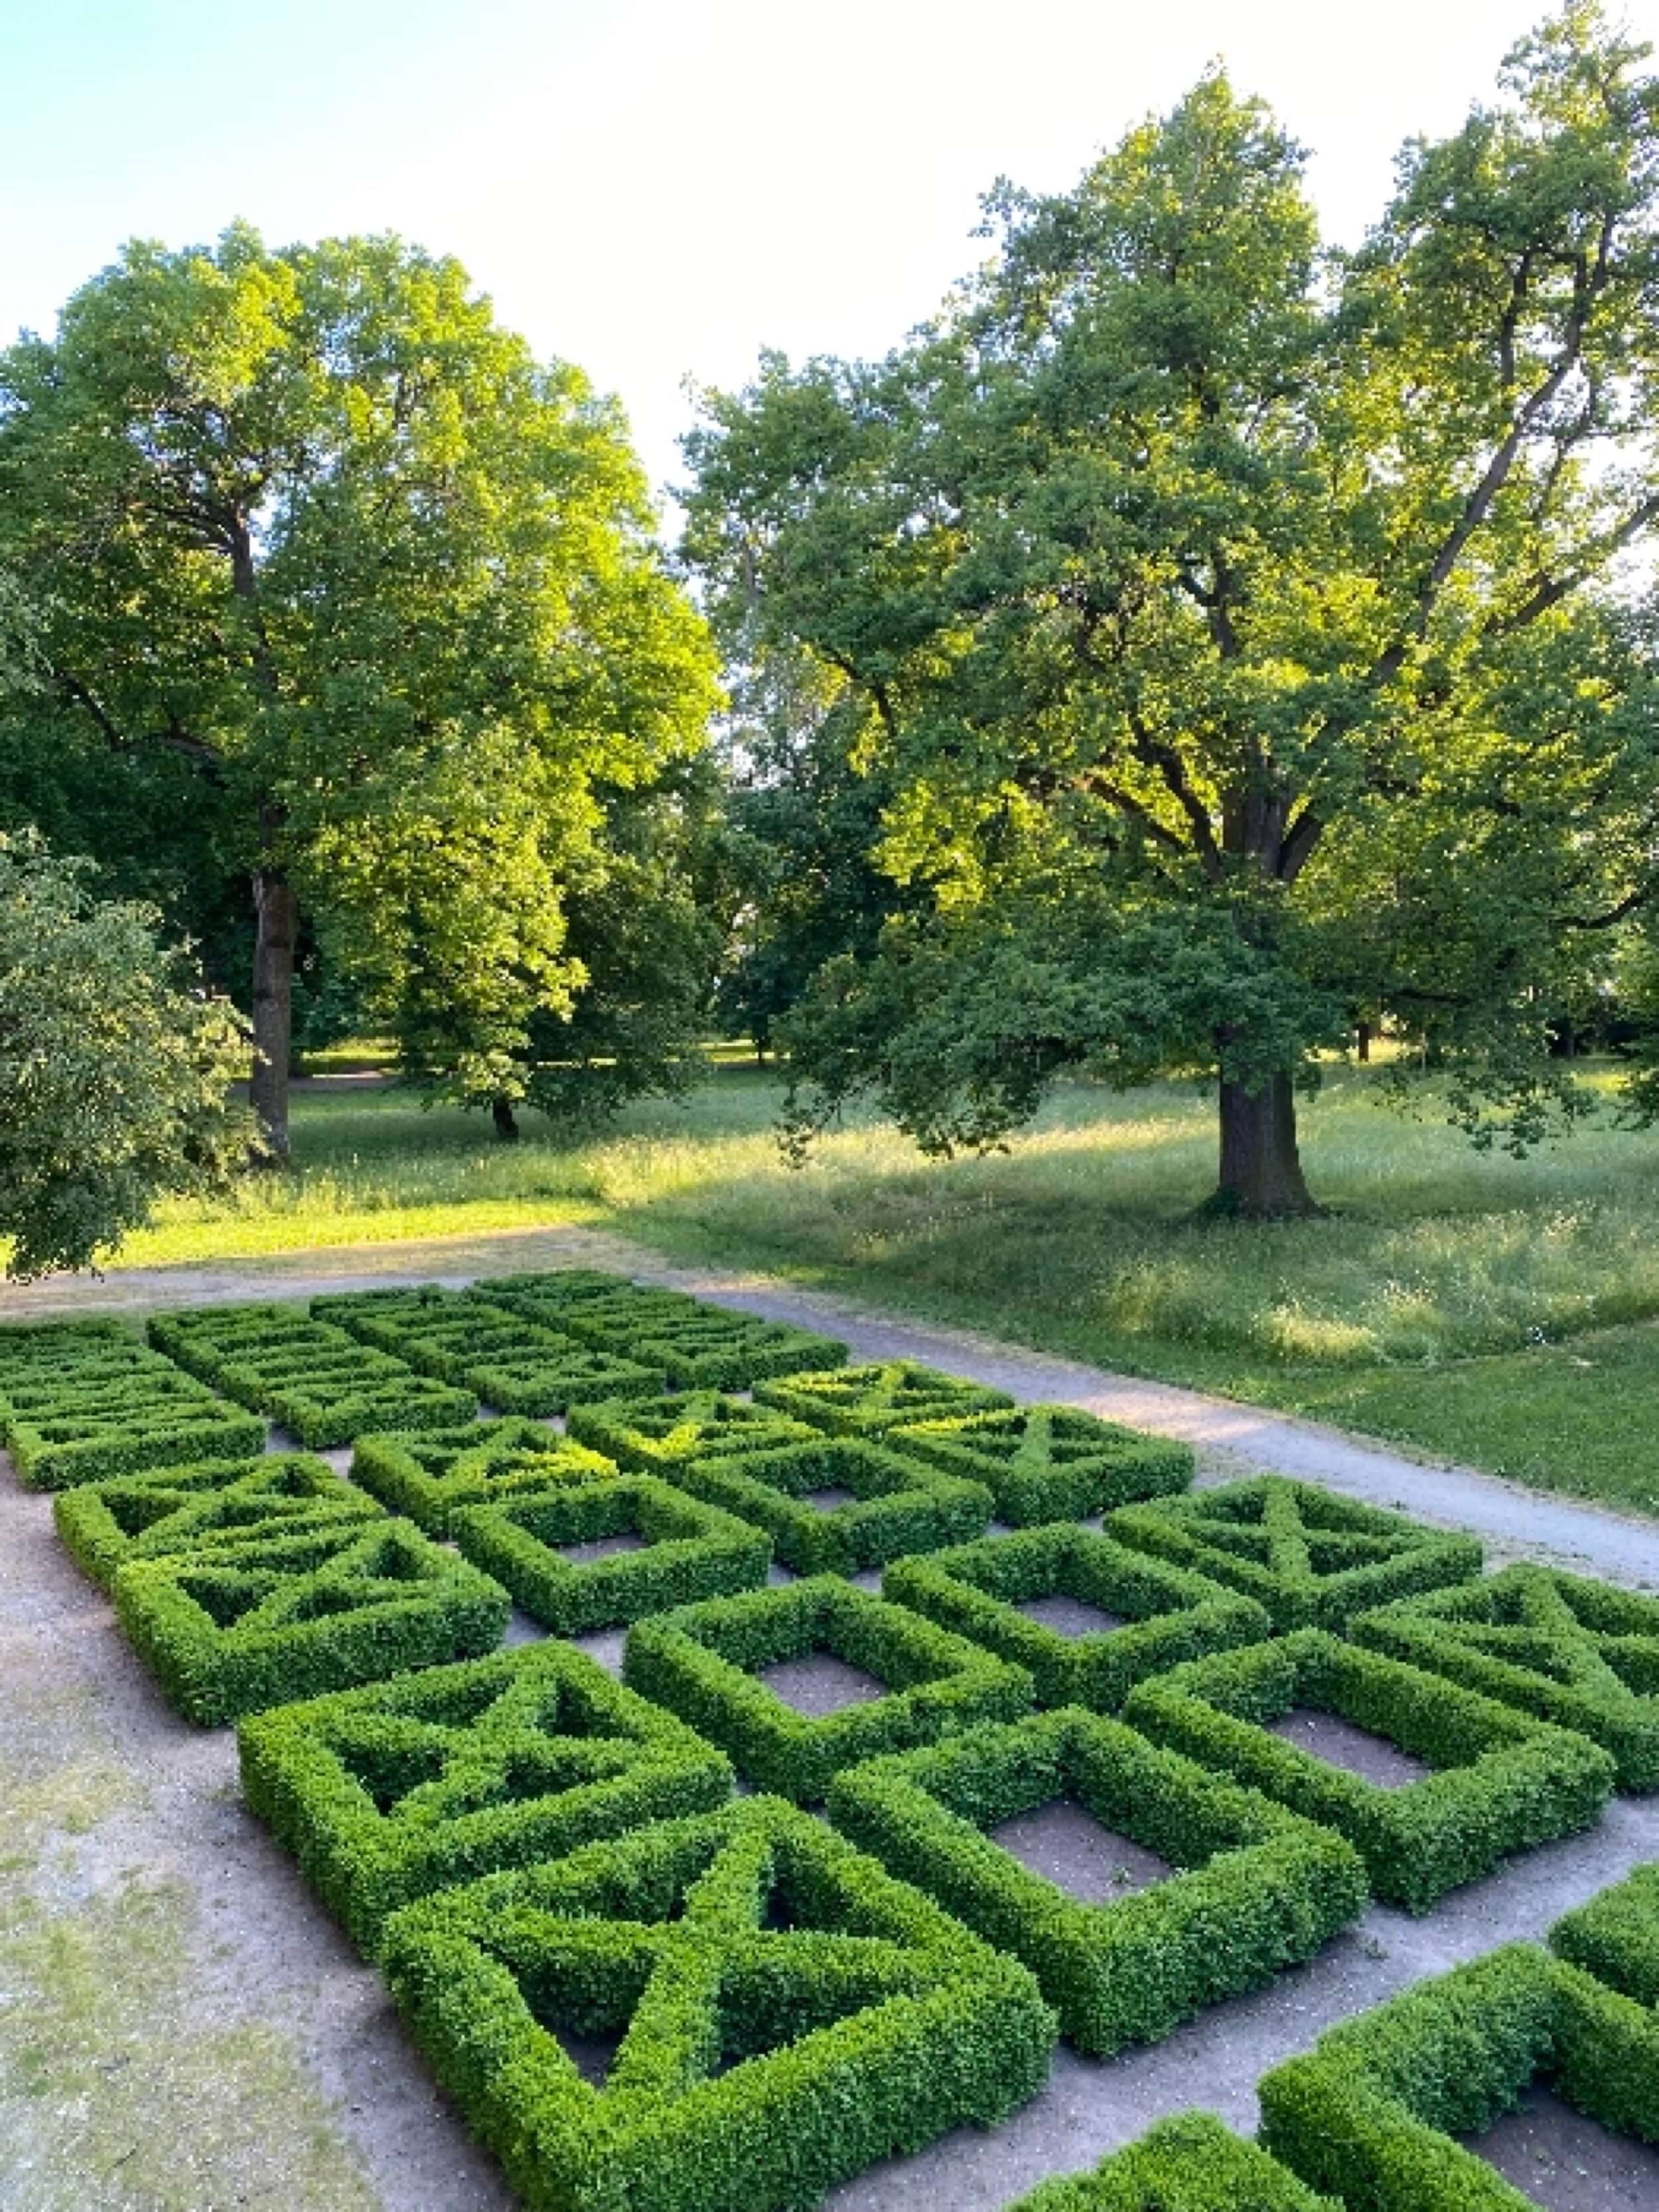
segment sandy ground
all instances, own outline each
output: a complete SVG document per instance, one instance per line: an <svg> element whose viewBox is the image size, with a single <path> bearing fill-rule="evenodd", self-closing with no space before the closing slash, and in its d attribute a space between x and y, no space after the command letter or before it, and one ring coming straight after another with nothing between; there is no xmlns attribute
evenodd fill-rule
<svg viewBox="0 0 1659 2212"><path fill-rule="evenodd" d="M108 1602L77 1572L53 1536L50 1505L0 1469L0 2203L10 2212L214 2212L237 2205L324 2212L480 2212L511 2203L504 2185L436 2094L380 1987L239 1801L231 1734L194 1731L171 1717L117 1632ZM914 1355L1000 1384L1023 1398L1061 1398L1194 1441L1211 1478L1243 1466L1281 1468L1483 1534L1497 1558L1551 1555L1626 1580L1659 1584L1659 1528L1532 1494L1464 1470L1429 1468L1307 1425L846 1308L837 1301L663 1265L607 1237L562 1233L305 1256L290 1263L116 1275L101 1284L0 1292L0 1317L308 1291L398 1278L459 1280L520 1267L600 1262L833 1329L863 1354ZM1258 2076L1340 2018L1515 1936L1538 1936L1564 1911L1659 1852L1659 1801L1618 1799L1592 1832L1530 1853L1415 1922L1384 1908L1268 1990L1212 2010L1157 2047L1102 2064L1060 2048L1045 2092L991 2137L964 2131L838 2191L836 2212L891 2212L924 2206L995 2212L1042 2175L1085 2167L1164 2114L1197 2103L1250 2130ZM1045 1825L1042 1845L1068 1881L1099 1879L1088 1855L1115 1845L1062 1819ZM621 1636L586 1640L613 1667Z"/></svg>

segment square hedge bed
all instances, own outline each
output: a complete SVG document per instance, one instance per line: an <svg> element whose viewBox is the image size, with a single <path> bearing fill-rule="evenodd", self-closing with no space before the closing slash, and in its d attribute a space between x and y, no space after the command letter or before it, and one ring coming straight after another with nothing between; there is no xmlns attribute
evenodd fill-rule
<svg viewBox="0 0 1659 2212"><path fill-rule="evenodd" d="M1616 2132L1650 2142L1659 2140L1659 2018L1539 1948L1516 1943L1423 1984L1324 2034L1312 2052L1273 2069L1260 2083L1263 2146L1312 2185L1369 2212L1534 2212L1536 2204L1454 2138L1481 2136L1539 2080L1580 2112Z"/></svg>
<svg viewBox="0 0 1659 2212"><path fill-rule="evenodd" d="M1644 2007L1659 2008L1659 1861L1638 1867L1626 1880L1600 1893L1557 1922L1548 1936L1551 1946L1559 1954Z"/></svg>
<svg viewBox="0 0 1659 2212"><path fill-rule="evenodd" d="M1482 1571L1482 1550L1473 1538L1428 1529L1401 1515L1366 1505L1288 1479L1268 1476L1120 1510L1112 1516L1109 1532L1124 1543L1203 1572L1258 1600L1279 1631L1314 1626L1340 1632L1353 1614L1407 1595L1474 1578Z"/></svg>
<svg viewBox="0 0 1659 2212"><path fill-rule="evenodd" d="M501 1582L526 1613L556 1634L574 1636L622 1625L688 1603L760 1588L766 1583L773 1547L766 1532L653 1477L634 1474L453 1511L449 1531L463 1554ZM567 1548L603 1545L609 1539L637 1546L585 1559L567 1556Z"/></svg>
<svg viewBox="0 0 1659 2212"><path fill-rule="evenodd" d="M784 1380L757 1384L755 1400L819 1429L842 1435L877 1437L902 1425L1010 1408L1015 1403L1008 1395L910 1361L892 1361L794 1374Z"/></svg>
<svg viewBox="0 0 1659 2212"><path fill-rule="evenodd" d="M1364 1911L1369 1895L1363 1864L1343 1838L1152 1743L1122 1723L1074 1708L973 1730L933 1747L869 1761L836 1777L828 1804L833 1824L990 1942L1024 1962L1059 2013L1063 2033L1083 2051L1105 2057L1130 2044L1156 2042L1206 2007L1267 1984L1279 1972L1308 1960ZM985 1832L1059 1801L1076 1802L1102 1824L1165 1860L1177 1871L1139 1892L1100 1903L1084 1902L1030 1868Z"/></svg>
<svg viewBox="0 0 1659 2212"><path fill-rule="evenodd" d="M618 1472L612 1461L534 1420L508 1417L499 1420L477 1420L440 1431L366 1435L356 1439L351 1468L354 1480L393 1510L404 1514L434 1536L447 1537L453 1513L463 1507L491 1504L577 1482L611 1479Z"/></svg>
<svg viewBox="0 0 1659 2212"><path fill-rule="evenodd" d="M738 1389L799 1370L834 1368L847 1358L847 1347L836 1340L787 1324L690 1300L682 1307L665 1302L677 1294L639 1291L625 1301L587 1300L571 1306L564 1324L571 1334L604 1351L635 1358L661 1370L678 1389Z"/></svg>
<svg viewBox="0 0 1659 2212"><path fill-rule="evenodd" d="M923 1744L988 1719L1008 1719L1025 1712L1032 1698L1030 1676L935 1625L831 1576L686 1607L632 1626L624 1651L623 1679L726 1750L741 1772L759 1788L809 1802L821 1800L838 1770L878 1753ZM815 1717L796 1709L757 1676L768 1668L820 1652L866 1672L885 1686L883 1695Z"/></svg>
<svg viewBox="0 0 1659 2212"><path fill-rule="evenodd" d="M804 1423L757 1404L713 1390L699 1390L635 1402L580 1406L572 1410L568 1425L568 1433L613 1459L619 1467L673 1480L686 1462L714 1457L726 1459L814 1440L818 1432Z"/></svg>
<svg viewBox="0 0 1659 2212"><path fill-rule="evenodd" d="M1212 1652L1255 1643L1269 1635L1268 1616L1255 1601L1199 1575L1133 1552L1088 1528L1060 1522L895 1562L884 1575L883 1593L1030 1671L1044 1705L1080 1705L1100 1711L1116 1711L1137 1680ZM1120 1619L1122 1624L1072 1635L1020 1611L1021 1605L1055 1596Z"/></svg>
<svg viewBox="0 0 1659 2212"><path fill-rule="evenodd" d="M1152 1737L1346 1835L1364 1858L1376 1896L1414 1913L1425 1913L1445 1892L1489 1872L1505 1856L1591 1825L1600 1815L1614 1781L1612 1758L1586 1738L1524 1717L1510 1707L1387 1656L1354 1647L1314 1629L1278 1640L1195 1661L1135 1686L1126 1705L1126 1717ZM1272 1733L1272 1724L1305 1707L1378 1736L1437 1771L1391 1788L1331 1764Z"/></svg>
<svg viewBox="0 0 1659 2212"><path fill-rule="evenodd" d="M112 1589L118 1619L176 1711L197 1723L216 1726L271 1705L487 1652L500 1644L511 1608L507 1592L479 1571L437 1546L405 1521L383 1517L376 1522L261 1543L225 1546L210 1558L134 1561L117 1571Z"/></svg>
<svg viewBox="0 0 1659 2212"><path fill-rule="evenodd" d="M982 1534L992 1514L991 1494L982 1485L955 1478L861 1438L814 1434L806 1441L732 1457L686 1460L676 1469L675 1479L684 1488L771 1532L780 1561L797 1573L850 1575L908 1553L933 1550ZM817 1493L847 1493L840 1501L822 1505L813 1501Z"/></svg>
<svg viewBox="0 0 1659 2212"><path fill-rule="evenodd" d="M1191 1447L1121 1427L1073 1407L1039 1405L907 1424L887 1432L890 1445L955 1474L985 1484L992 1490L998 1516L1016 1528L1082 1518L1152 1498L1187 1490L1195 1462Z"/></svg>
<svg viewBox="0 0 1659 2212"><path fill-rule="evenodd" d="M567 1644L550 1641L253 1715L239 1723L240 1762L246 1799L290 1850L322 1899L364 1950L372 1952L387 1915L406 1903L495 1871L562 1856L585 1843L627 1832L647 1821L714 1808L732 1794L730 1763L678 1720L617 1684L599 1663Z"/></svg>
<svg viewBox="0 0 1659 2212"><path fill-rule="evenodd" d="M763 1796L589 1846L560 1863L493 1877L406 1909L388 1923L381 1961L397 2001L436 2074L533 2212L774 2212L815 2204L833 2185L965 2124L990 2128L1036 2094L1046 2074L1055 2025L1032 1979L807 1814ZM601 2087L592 2086L564 2049L559 2032L586 2043L620 2039Z"/></svg>
<svg viewBox="0 0 1659 2212"><path fill-rule="evenodd" d="M1349 1632L1357 1641L1470 1686L1527 1713L1576 1730L1604 1745L1617 1762L1620 1786L1631 1791L1659 1789L1659 1599L1524 1562L1480 1581L1407 1600L1355 1619Z"/></svg>
<svg viewBox="0 0 1659 2212"><path fill-rule="evenodd" d="M420 1371L468 1389L505 1413L542 1417L562 1414L574 1402L652 1395L665 1388L664 1370L595 1349L504 1305L495 1305L475 1295L430 1286L397 1296L342 1297L312 1301L313 1316L336 1322L362 1340L399 1358Z"/></svg>
<svg viewBox="0 0 1659 2212"><path fill-rule="evenodd" d="M1044 2182L1006 2212L1343 2212L1334 2200L1317 2194L1255 2144L1240 2139L1211 2114L1190 2111L1158 2122L1137 2141L1111 2155L1091 2172Z"/></svg>
<svg viewBox="0 0 1659 2212"><path fill-rule="evenodd" d="M269 1540L380 1518L384 1509L321 1461L307 1455L265 1454L152 1470L102 1483L83 1485L59 1494L53 1507L58 1534L79 1565L96 1582L108 1589L118 1570L130 1560L210 1553L228 1546Z"/></svg>
<svg viewBox="0 0 1659 2212"><path fill-rule="evenodd" d="M226 1403L162 1355L106 1321L0 1328L0 1438L10 1451L20 1478L33 1489L60 1490L88 1481L108 1480L154 1466L258 1451L265 1440L264 1422Z"/></svg>

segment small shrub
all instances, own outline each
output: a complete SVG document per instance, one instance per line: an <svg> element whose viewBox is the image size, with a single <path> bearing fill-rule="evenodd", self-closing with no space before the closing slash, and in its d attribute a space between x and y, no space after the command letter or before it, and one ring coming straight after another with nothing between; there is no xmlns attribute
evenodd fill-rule
<svg viewBox="0 0 1659 2212"><path fill-rule="evenodd" d="M1126 1717L1156 1739L1347 1835L1364 1860L1377 1896L1419 1914L1447 1891L1489 1871L1505 1856L1591 1825L1601 1812L1613 1780L1613 1759L1588 1739L1525 1718L1510 1708L1408 1665L1310 1629L1273 1642L1196 1661L1136 1686L1126 1705ZM1437 1770L1424 1778L1389 1789L1334 1765L1271 1733L1271 1724L1300 1706L1333 1714L1379 1736Z"/></svg>
<svg viewBox="0 0 1659 2212"><path fill-rule="evenodd" d="M908 1361L893 1361L795 1374L785 1380L757 1385L755 1400L820 1429L847 1436L877 1437L900 1426L1012 1407L1013 1401L1006 1394Z"/></svg>
<svg viewBox="0 0 1659 2212"><path fill-rule="evenodd" d="M1191 1571L1127 1549L1103 1534L1065 1522L897 1561L884 1575L883 1593L1030 1671L1043 1705L1079 1705L1104 1712L1116 1711L1136 1682L1192 1658L1258 1641L1270 1633L1267 1615L1255 1601ZM1074 1637L1020 1612L1024 1602L1057 1595L1068 1597L1118 1617L1123 1625Z"/></svg>
<svg viewBox="0 0 1659 2212"><path fill-rule="evenodd" d="M1139 1433L1066 1407L1039 1405L908 1424L887 1432L891 1446L991 1489L998 1516L1016 1528L1085 1517L1158 1496L1184 1491L1191 1481L1194 1462L1189 1445Z"/></svg>
<svg viewBox="0 0 1659 2212"><path fill-rule="evenodd" d="M1091 2173L1045 2181L1006 2212L1342 2212L1333 2199L1318 2196L1253 2142L1243 2142L1207 2112L1188 2112L1158 2122L1134 2142L1109 2156Z"/></svg>
<svg viewBox="0 0 1659 2212"><path fill-rule="evenodd" d="M879 2159L915 2150L957 2124L994 2125L1030 2097L1045 2078L1054 2021L1025 1970L996 1954L808 1815L763 1797L659 1826L547 1864L452 1891L397 1915L387 1928L382 1960L392 1992L439 2078L534 2212L776 2212L805 2206ZM577 2036L622 2038L602 2088L586 2081L557 2039L560 2027Z"/></svg>
<svg viewBox="0 0 1659 2212"><path fill-rule="evenodd" d="M1549 1935L1549 1943L1558 1954L1644 2007L1659 2008L1659 1861L1638 1867L1626 1880L1607 1889L1557 1922Z"/></svg>
<svg viewBox="0 0 1659 2212"><path fill-rule="evenodd" d="M58 1495L53 1506L58 1534L79 1565L96 1582L108 1589L118 1568L131 1560L210 1553L226 1546L269 1540L379 1518L383 1510L320 1460L301 1455L261 1454L254 1456L153 1470L103 1483L82 1485Z"/></svg>
<svg viewBox="0 0 1659 2212"><path fill-rule="evenodd" d="M699 1390L635 1403L582 1405L572 1410L568 1432L613 1459L619 1467L674 1480L678 1470L690 1462L713 1457L728 1459L787 1444L812 1442L817 1432L805 1424L763 1407L713 1390Z"/></svg>
<svg viewBox="0 0 1659 2212"><path fill-rule="evenodd" d="M1343 1839L1149 1741L1122 1723L1073 1708L971 1731L928 1748L872 1760L835 1777L828 1802L833 1823L1000 1948L1023 1960L1059 2013L1063 2033L1085 2052L1104 2057L1131 2043L1157 2041L1206 2007L1262 1984L1313 1954L1365 1908L1365 1870ZM1058 1799L1073 1799L1103 1824L1169 1861L1178 1871L1150 1887L1105 1904L1084 1903L1030 1869L983 1832Z"/></svg>
<svg viewBox="0 0 1659 2212"><path fill-rule="evenodd" d="M353 1479L395 1511L403 1513L435 1537L448 1536L452 1516L462 1507L490 1504L575 1481L605 1480L617 1472L611 1460L528 1419L504 1419L438 1431L361 1436L353 1449Z"/></svg>
<svg viewBox="0 0 1659 2212"><path fill-rule="evenodd" d="M821 1799L837 1770L877 1753L928 1742L983 1720L1012 1718L1028 1708L1032 1687L1029 1675L915 1615L831 1576L708 1602L635 1624L629 1631L624 1657L624 1680L680 1716L728 1752L741 1771L758 1787L809 1802ZM816 1718L799 1712L756 1676L772 1665L823 1650L880 1680L888 1693Z"/></svg>
<svg viewBox="0 0 1659 2212"><path fill-rule="evenodd" d="M648 1820L710 1809L731 1796L730 1764L677 1720L617 1684L598 1662L566 1644L551 1641L269 1711L240 1723L240 1762L246 1799L290 1850L320 1896L362 1947L372 1951L387 1915L402 1905L489 1872L558 1857L593 1839L623 1833Z"/></svg>

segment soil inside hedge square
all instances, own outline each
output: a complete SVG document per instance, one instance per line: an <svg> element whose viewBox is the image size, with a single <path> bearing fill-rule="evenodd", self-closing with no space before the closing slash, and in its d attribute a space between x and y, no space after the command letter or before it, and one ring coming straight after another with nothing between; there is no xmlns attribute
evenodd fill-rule
<svg viewBox="0 0 1659 2212"><path fill-rule="evenodd" d="M831 1651L821 1648L774 1664L758 1672L755 1678L783 1701L807 1717L822 1717L856 1704L873 1701L890 1693L890 1686L866 1670L848 1662Z"/></svg>
<svg viewBox="0 0 1659 2212"><path fill-rule="evenodd" d="M1465 2139L1465 2147L1547 2212L1650 2212L1659 2201L1659 2148L1614 2133L1543 2088L1528 2089L1521 2108L1499 2118L1482 2136Z"/></svg>
<svg viewBox="0 0 1659 2212"><path fill-rule="evenodd" d="M1172 1876L1177 1870L1158 1855L1105 1825L1074 1799L1060 1797L1006 1820L989 1832L990 1839L1006 1850L1028 1869L1050 1881L1080 1903L1097 1905L1115 1902Z"/></svg>
<svg viewBox="0 0 1659 2212"><path fill-rule="evenodd" d="M603 2089L623 2039L621 2031L613 2035L580 2035L554 2022L544 2021L583 2080L592 2088Z"/></svg>
<svg viewBox="0 0 1659 2212"><path fill-rule="evenodd" d="M1018 1601L1015 1609L1036 1623L1070 1639L1112 1632L1127 1625L1127 1617L1061 1592Z"/></svg>
<svg viewBox="0 0 1659 2212"><path fill-rule="evenodd" d="M1426 1763L1402 1751L1387 1739L1350 1723L1339 1715L1299 1705L1267 1725L1270 1732L1309 1753L1381 1788L1400 1788L1422 1780L1435 1771Z"/></svg>
<svg viewBox="0 0 1659 2212"><path fill-rule="evenodd" d="M842 1486L829 1486L800 1495L796 1502L810 1505L821 1512L830 1513L859 1502L855 1492Z"/></svg>
<svg viewBox="0 0 1659 2212"><path fill-rule="evenodd" d="M572 1542L554 1547L562 1559L573 1566L589 1565L617 1554L640 1551L647 1547L648 1540L634 1532L625 1532L586 1540Z"/></svg>

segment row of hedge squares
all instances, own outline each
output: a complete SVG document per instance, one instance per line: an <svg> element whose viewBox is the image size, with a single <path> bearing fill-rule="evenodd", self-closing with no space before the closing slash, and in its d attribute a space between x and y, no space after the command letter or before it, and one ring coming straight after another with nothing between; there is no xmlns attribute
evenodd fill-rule
<svg viewBox="0 0 1659 2212"><path fill-rule="evenodd" d="M883 1594L1030 1671L1040 1705L1076 1705L1107 1713L1117 1711L1137 1681L1206 1654L1259 1642L1271 1633L1267 1613L1254 1601L1192 1571L1127 1549L1104 1534L1061 1522L893 1563L883 1577ZM1098 1631L1072 1635L1020 1611L1022 1605L1058 1596L1092 1608L1103 1616Z"/></svg>
<svg viewBox="0 0 1659 2212"><path fill-rule="evenodd" d="M1196 1661L1136 1685L1125 1705L1125 1717L1145 1734L1346 1835L1361 1854L1377 1897L1421 1915L1449 1890L1488 1872L1504 1856L1594 1824L1614 1784L1613 1760L1597 1745L1425 1671L1313 1629ZM1330 1764L1273 1733L1273 1723L1304 1709L1333 1715L1389 1742L1437 1770L1415 1782L1386 1788Z"/></svg>
<svg viewBox="0 0 1659 2212"><path fill-rule="evenodd" d="M453 1515L462 1508L503 1502L567 1484L614 1477L618 1469L607 1456L529 1419L510 1417L495 1420L474 1420L452 1429L370 1434L356 1439L350 1469L354 1480L393 1510L405 1515L434 1537L448 1538Z"/></svg>
<svg viewBox="0 0 1659 2212"><path fill-rule="evenodd" d="M623 1679L726 1751L744 1777L757 1787L810 1804L823 1799L837 1771L875 1755L930 1742L981 1722L1018 1717L1030 1706L1033 1688L1030 1675L915 1613L828 1575L695 1606L636 1623L628 1632ZM885 1693L818 1717L803 1713L757 1678L771 1667L825 1652L882 1682Z"/></svg>
<svg viewBox="0 0 1659 2212"><path fill-rule="evenodd" d="M190 1310L152 1317L148 1327L152 1342L185 1368L248 1407L280 1422L311 1449L343 1445L370 1430L445 1427L477 1414L476 1395L415 1373L404 1362L367 1346L331 1323L318 1322L295 1306L274 1304Z"/></svg>
<svg viewBox="0 0 1659 2212"><path fill-rule="evenodd" d="M1111 2155L1091 2173L1043 2182L1007 2212L1343 2212L1334 2200L1316 2193L1258 2146L1237 2137L1212 2114L1189 2111L1158 2123L1136 2142Z"/></svg>
<svg viewBox="0 0 1659 2212"><path fill-rule="evenodd" d="M580 1846L653 1821L714 1808L732 1795L730 1763L677 1719L618 1684L598 1662L567 1644L550 1641L273 1710L239 1723L239 1753L246 1800L294 1856L317 1893L364 1951L373 1956L386 1916L405 1904L492 1872L562 1856Z"/></svg>
<svg viewBox="0 0 1659 2212"><path fill-rule="evenodd" d="M1260 2083L1262 2145L1310 2185L1370 2212L1533 2212L1533 2203L1455 2138L1480 2136L1536 2081L1545 2081L1577 2110L1615 2132L1650 2143L1659 2140L1659 2015L1538 1946L1516 1943L1426 1983L1327 2033L1310 2053L1273 2069Z"/></svg>
<svg viewBox="0 0 1659 2212"><path fill-rule="evenodd" d="M1056 2021L1031 1978L811 1816L764 1796L586 1848L559 1863L496 1875L405 1909L386 1924L380 1958L393 1993L428 2060L533 2212L744 2212L814 2203L831 2187L884 2158L914 2152L956 2125L994 2126L1042 2086ZM602 2087L586 2081L560 2037L617 2039Z"/></svg>
<svg viewBox="0 0 1659 2212"><path fill-rule="evenodd" d="M1081 1411L1059 1406L1038 1405L907 1423L887 1431L892 1448L927 1461L947 1473L986 1485L992 1492L998 1516L1016 1528L1064 1519L1082 1519L1135 1502L1186 1491L1195 1470L1193 1450L1184 1444L1136 1432Z"/></svg>
<svg viewBox="0 0 1659 2212"><path fill-rule="evenodd" d="M931 1747L870 1761L836 1777L828 1804L835 1825L1034 1973L1070 2041L1089 2054L1105 2057L1132 2043L1157 2041L1207 2006L1265 1984L1281 1971L1308 1960L1363 1911L1369 1898L1364 1866L1342 1838L1149 1741L1122 1723L1074 1708L979 1729ZM1077 1802L1104 1826L1166 1860L1177 1872L1139 1893L1100 1904L1085 1903L1025 1865L985 1832L1057 1802Z"/></svg>
<svg viewBox="0 0 1659 2212"><path fill-rule="evenodd" d="M222 1401L200 1382L108 1320L8 1328L0 1334L0 1435L23 1481L31 1487L54 1491L172 1462L258 1451L264 1442L264 1423Z"/></svg>
<svg viewBox="0 0 1659 2212"><path fill-rule="evenodd" d="M1534 1565L1518 1564L1475 1583L1412 1599L1355 1619L1349 1630L1355 1640L1468 1686L1512 1706L1590 1737L1613 1755L1621 1788L1640 1791L1659 1789L1659 1599Z"/></svg>

